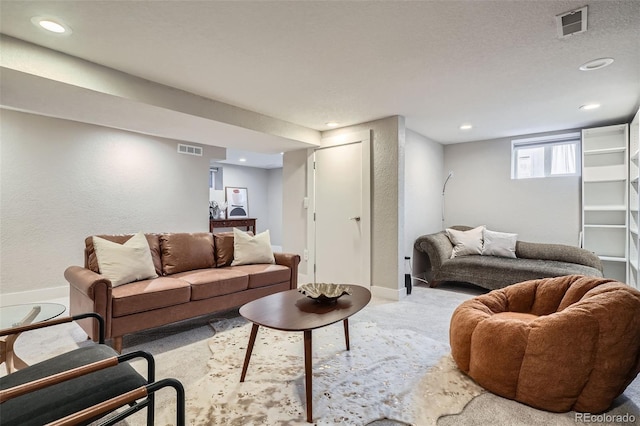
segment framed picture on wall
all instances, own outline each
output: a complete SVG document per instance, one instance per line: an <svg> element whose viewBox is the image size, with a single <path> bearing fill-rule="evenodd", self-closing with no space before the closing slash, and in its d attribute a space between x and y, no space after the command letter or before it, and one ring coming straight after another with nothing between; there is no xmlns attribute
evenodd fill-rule
<svg viewBox="0 0 640 426"><path fill-rule="evenodd" d="M227 205L227 219L244 218L249 218L248 203L248 197L247 188L237 187L225 187L225 193Z"/></svg>

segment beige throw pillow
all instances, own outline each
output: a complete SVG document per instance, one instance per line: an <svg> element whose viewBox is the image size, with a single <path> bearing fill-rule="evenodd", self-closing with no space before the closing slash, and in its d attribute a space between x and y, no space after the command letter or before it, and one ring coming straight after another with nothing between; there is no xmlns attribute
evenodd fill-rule
<svg viewBox="0 0 640 426"><path fill-rule="evenodd" d="M253 237L247 233L234 228L234 258L230 266L250 264L268 263L273 264L275 261L271 246L270 239L269 230L257 234Z"/></svg>
<svg viewBox="0 0 640 426"><path fill-rule="evenodd" d="M481 255L483 246L483 232L486 226L482 225L467 231L461 231L448 228L446 229L446 233L454 247L452 253L451 258L468 255Z"/></svg>
<svg viewBox="0 0 640 426"><path fill-rule="evenodd" d="M122 244L115 243L99 237L93 236L93 243L100 272L100 274L109 279L114 287L124 284L144 279L157 277L151 254L150 248L144 234L141 232L134 235L128 240Z"/></svg>
<svg viewBox="0 0 640 426"><path fill-rule="evenodd" d="M485 229L483 236L484 241L482 255L489 255L503 257L516 258L515 252L516 248L517 234L492 231Z"/></svg>

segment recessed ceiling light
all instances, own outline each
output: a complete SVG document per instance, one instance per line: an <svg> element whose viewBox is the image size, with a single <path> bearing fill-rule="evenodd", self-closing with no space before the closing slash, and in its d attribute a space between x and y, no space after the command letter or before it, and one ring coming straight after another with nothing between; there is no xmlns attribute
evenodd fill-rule
<svg viewBox="0 0 640 426"><path fill-rule="evenodd" d="M598 103L592 103L590 104L586 104L579 107L579 109L584 110L591 110L599 108L601 105Z"/></svg>
<svg viewBox="0 0 640 426"><path fill-rule="evenodd" d="M239 161L242 162L246 162L247 161L246 158L239 158Z"/></svg>
<svg viewBox="0 0 640 426"><path fill-rule="evenodd" d="M336 127L340 124L338 122L330 121L332 122L328 122L327 121L326 126L331 127Z"/></svg>
<svg viewBox="0 0 640 426"><path fill-rule="evenodd" d="M38 27L57 34L63 34L67 35L72 33L71 28L64 24L60 21L56 19L38 16L31 18L31 22Z"/></svg>
<svg viewBox="0 0 640 426"><path fill-rule="evenodd" d="M601 58L592 60L581 65L579 69L583 71L588 71L600 69L612 64L615 60L612 58Z"/></svg>
<svg viewBox="0 0 640 426"><path fill-rule="evenodd" d="M462 130L468 130L472 129L473 126L470 124L463 124L459 127L461 131Z"/></svg>

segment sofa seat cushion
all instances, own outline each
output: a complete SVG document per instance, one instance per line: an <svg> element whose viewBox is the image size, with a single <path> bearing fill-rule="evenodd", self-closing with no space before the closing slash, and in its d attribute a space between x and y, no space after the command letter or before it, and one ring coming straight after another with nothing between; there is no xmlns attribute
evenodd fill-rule
<svg viewBox="0 0 640 426"><path fill-rule="evenodd" d="M493 256L464 256L447 260L443 262L440 269L434 278L439 281L482 282L484 286L495 289L516 283L536 279L577 274L598 277L602 277L602 272L598 269L583 265L559 261L549 260L497 257Z"/></svg>
<svg viewBox="0 0 640 426"><path fill-rule="evenodd" d="M158 278L134 282L113 288L112 293L113 298L112 317L118 317L153 310L189 302L191 298L191 285L186 281L180 279L165 277Z"/></svg>
<svg viewBox="0 0 640 426"><path fill-rule="evenodd" d="M249 285L249 277L246 272L240 271L235 268L210 268L184 272L172 275L172 277L185 281L191 284L191 300L200 300L242 291L247 289Z"/></svg>
<svg viewBox="0 0 640 426"><path fill-rule="evenodd" d="M253 264L251 265L241 265L232 267L233 270L241 271L249 275L249 279L248 288L254 288L263 287L287 281L291 279L291 269L285 266L274 264Z"/></svg>

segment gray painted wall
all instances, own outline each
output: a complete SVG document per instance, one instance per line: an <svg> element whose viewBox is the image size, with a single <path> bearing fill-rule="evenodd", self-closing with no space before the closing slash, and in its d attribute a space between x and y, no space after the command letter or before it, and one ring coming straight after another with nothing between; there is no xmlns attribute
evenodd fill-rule
<svg viewBox="0 0 640 426"><path fill-rule="evenodd" d="M61 273L71 264L83 264L83 238L98 233L204 231L208 229L207 216L209 158L223 158L216 148L205 146L204 158L176 154L176 141L91 125L5 110L1 110L1 220L0 295L33 290L42 297L60 297L46 289L58 291L67 285ZM401 296L403 287L404 255L411 255L411 247L416 236L440 230L440 192L447 173L452 169L456 174L447 187L445 224L485 224L492 229L519 233L522 240L576 244L579 230L579 177L511 181L510 176L510 139L504 139L443 146L405 128L402 116L390 118L325 132L324 137L366 130L372 130L372 285ZM272 243L302 255L306 247L307 223L303 200L306 195L307 150L286 152L283 170L267 170L225 165L225 185L250 187L250 214L259 216L258 230L271 229ZM307 262L302 261L299 272L307 273Z"/></svg>
<svg viewBox="0 0 640 426"><path fill-rule="evenodd" d="M271 243L275 245L282 245L282 169L266 169L219 163L213 163L222 169L223 177L223 186L247 187L249 216L256 218L256 232L262 232L268 229L270 233ZM222 202L226 199L224 190L217 191L210 190L210 199Z"/></svg>
<svg viewBox="0 0 640 426"><path fill-rule="evenodd" d="M402 202L404 195L404 165L400 158L401 152L400 146L404 145L405 127L404 116L393 116L379 120L360 124L353 126L322 132L322 138L334 137L341 134L371 130L372 182L372 248L371 273L372 287L393 290L384 294L391 296L400 289L404 290L404 260L400 250L404 239L404 206Z"/></svg>
<svg viewBox="0 0 640 426"><path fill-rule="evenodd" d="M175 141L92 125L4 110L0 110L2 120L0 146L1 159L0 230L0 291L5 305L9 293L37 290L32 300L64 296L69 290L63 275L66 266L83 264L84 237L96 234L147 232L195 232L208 230L208 181L209 157L221 158L218 148L204 146L204 157L178 154Z"/></svg>
<svg viewBox="0 0 640 426"><path fill-rule="evenodd" d="M406 133L405 152L405 219L403 252L404 256L413 256L413 244L418 236L438 232L441 228L441 192L443 176L447 174L443 171L444 151L443 145L433 141L417 133L407 129Z"/></svg>
<svg viewBox="0 0 640 426"><path fill-rule="evenodd" d="M282 183L283 171L281 168L267 170L267 200L268 222L268 228L270 231L271 243L274 245L282 246L283 208L283 187Z"/></svg>
<svg viewBox="0 0 640 426"><path fill-rule="evenodd" d="M307 164L308 150L301 150L285 152L283 159L282 183L283 191L283 220L284 226L282 232L283 252L297 253L302 257L299 266L300 283L309 282L307 275L311 270L308 261L304 259L303 254L307 246L307 211L304 207L303 201L307 194Z"/></svg>
<svg viewBox="0 0 640 426"><path fill-rule="evenodd" d="M580 231L580 177L561 177L515 180L511 179L511 138L449 145L444 145L444 171L454 170L454 177L448 182L445 198L445 226L460 224L473 226L484 225L493 230L518 233L521 240L536 242L550 242L577 245ZM546 134L519 136L518 138L548 135Z"/></svg>
<svg viewBox="0 0 640 426"><path fill-rule="evenodd" d="M395 116L384 119L329 131L323 132L322 137L327 138L355 132L371 131L372 157L372 286L378 288L383 296L391 298L399 298L404 288L403 254L400 249L404 241L404 206L401 202L404 195L404 172L399 157L401 153L400 145L404 143L404 117ZM287 225L283 230L283 236L285 251L290 248L301 254L306 247L306 212L303 207L303 199L306 195L306 168L307 154L298 151L286 153L284 157L284 221ZM307 273L307 262L301 262L301 273Z"/></svg>

